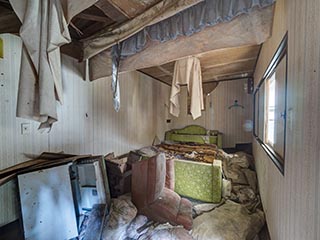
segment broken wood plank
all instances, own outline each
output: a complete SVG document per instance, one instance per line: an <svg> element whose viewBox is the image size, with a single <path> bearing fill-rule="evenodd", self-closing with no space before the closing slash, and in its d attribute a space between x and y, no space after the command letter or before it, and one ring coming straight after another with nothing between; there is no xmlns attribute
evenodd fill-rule
<svg viewBox="0 0 320 240"><path fill-rule="evenodd" d="M2 178L0 178L0 186L1 186L10 181L16 177L16 176L15 172L14 174L12 174Z"/></svg>
<svg viewBox="0 0 320 240"><path fill-rule="evenodd" d="M42 153L36 158L38 159L44 159L53 160L65 158L69 157L73 157L77 155L71 154L66 154L62 152L61 153L51 152L44 152Z"/></svg>
<svg viewBox="0 0 320 240"><path fill-rule="evenodd" d="M77 160L84 159L92 156L90 155L79 155L75 156L61 159L57 159L54 161L45 160L47 161L40 164L27 168L20 172L18 173L24 173L38 170L48 168L62 165L67 163L74 162L79 161Z"/></svg>
<svg viewBox="0 0 320 240"><path fill-rule="evenodd" d="M24 169L28 168L32 166L36 166L44 163L48 161L47 160L39 159L34 159L36 160L31 160L20 163L10 167L6 168L2 170L0 170L0 178L2 178L14 173L16 173Z"/></svg>

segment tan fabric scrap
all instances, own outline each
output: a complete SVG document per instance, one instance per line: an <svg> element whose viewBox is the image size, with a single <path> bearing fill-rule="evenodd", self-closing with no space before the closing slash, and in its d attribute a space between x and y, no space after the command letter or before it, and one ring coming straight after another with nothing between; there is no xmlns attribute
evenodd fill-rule
<svg viewBox="0 0 320 240"><path fill-rule="evenodd" d="M195 119L201 116L201 112L204 108L203 98L202 81L200 61L197 57L189 57L176 61L175 65L171 91L170 104L170 113L178 118L180 111L179 97L180 91L180 85L186 84L188 92L191 96L191 104L190 111L192 115L193 119Z"/></svg>

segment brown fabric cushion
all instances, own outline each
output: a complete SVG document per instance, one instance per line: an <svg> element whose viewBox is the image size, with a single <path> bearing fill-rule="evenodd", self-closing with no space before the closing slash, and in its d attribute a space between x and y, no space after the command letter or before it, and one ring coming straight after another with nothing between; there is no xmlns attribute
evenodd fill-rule
<svg viewBox="0 0 320 240"><path fill-rule="evenodd" d="M147 175L148 175L147 194L147 200L148 204L149 204L153 202L160 197L162 191L165 185L166 167L165 155L162 153L152 157L148 160L147 159L148 164Z"/></svg>
<svg viewBox="0 0 320 240"><path fill-rule="evenodd" d="M165 187L169 189L174 191L175 178L174 171L174 160L172 159L167 159L166 162L166 172Z"/></svg>
<svg viewBox="0 0 320 240"><path fill-rule="evenodd" d="M166 160L164 154L160 154L148 159L137 162L132 165L132 201L138 209L139 213L148 217L149 219L163 223L164 222L169 222L173 225L182 225L187 229L191 229L192 225L192 206L189 200L183 199L175 192L165 187L166 169Z"/></svg>
<svg viewBox="0 0 320 240"><path fill-rule="evenodd" d="M131 189L132 201L139 210L148 204L147 199L147 194L148 174L148 160L144 160L142 161L136 162L136 163L132 165L132 181L131 185L132 185Z"/></svg>
<svg viewBox="0 0 320 240"><path fill-rule="evenodd" d="M177 223L183 225L187 230L191 230L193 221L192 220L192 205L190 201L184 198L181 198L179 212L177 217L176 220Z"/></svg>

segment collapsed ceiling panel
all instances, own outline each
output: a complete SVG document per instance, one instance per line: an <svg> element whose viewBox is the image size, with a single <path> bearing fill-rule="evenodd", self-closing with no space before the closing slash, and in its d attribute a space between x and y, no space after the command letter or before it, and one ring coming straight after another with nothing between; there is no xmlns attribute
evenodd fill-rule
<svg viewBox="0 0 320 240"><path fill-rule="evenodd" d="M219 49L196 55L195 56L200 59L203 82L218 81L222 79L231 78L237 78L240 76L248 77L252 77L254 70L256 62L260 49L260 45L248 45L250 46L245 46L221 49ZM140 71L156 79L169 85L171 85L173 74L175 61L173 61L162 65L141 69Z"/></svg>

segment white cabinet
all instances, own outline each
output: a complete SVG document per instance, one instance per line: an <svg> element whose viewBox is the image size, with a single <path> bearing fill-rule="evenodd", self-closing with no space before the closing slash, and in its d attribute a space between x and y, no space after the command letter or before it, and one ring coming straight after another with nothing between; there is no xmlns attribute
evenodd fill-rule
<svg viewBox="0 0 320 240"><path fill-rule="evenodd" d="M19 189L23 222L24 234L26 240L59 240L70 239L78 236L77 222L72 191L69 170L69 164L22 174L18 176Z"/></svg>

